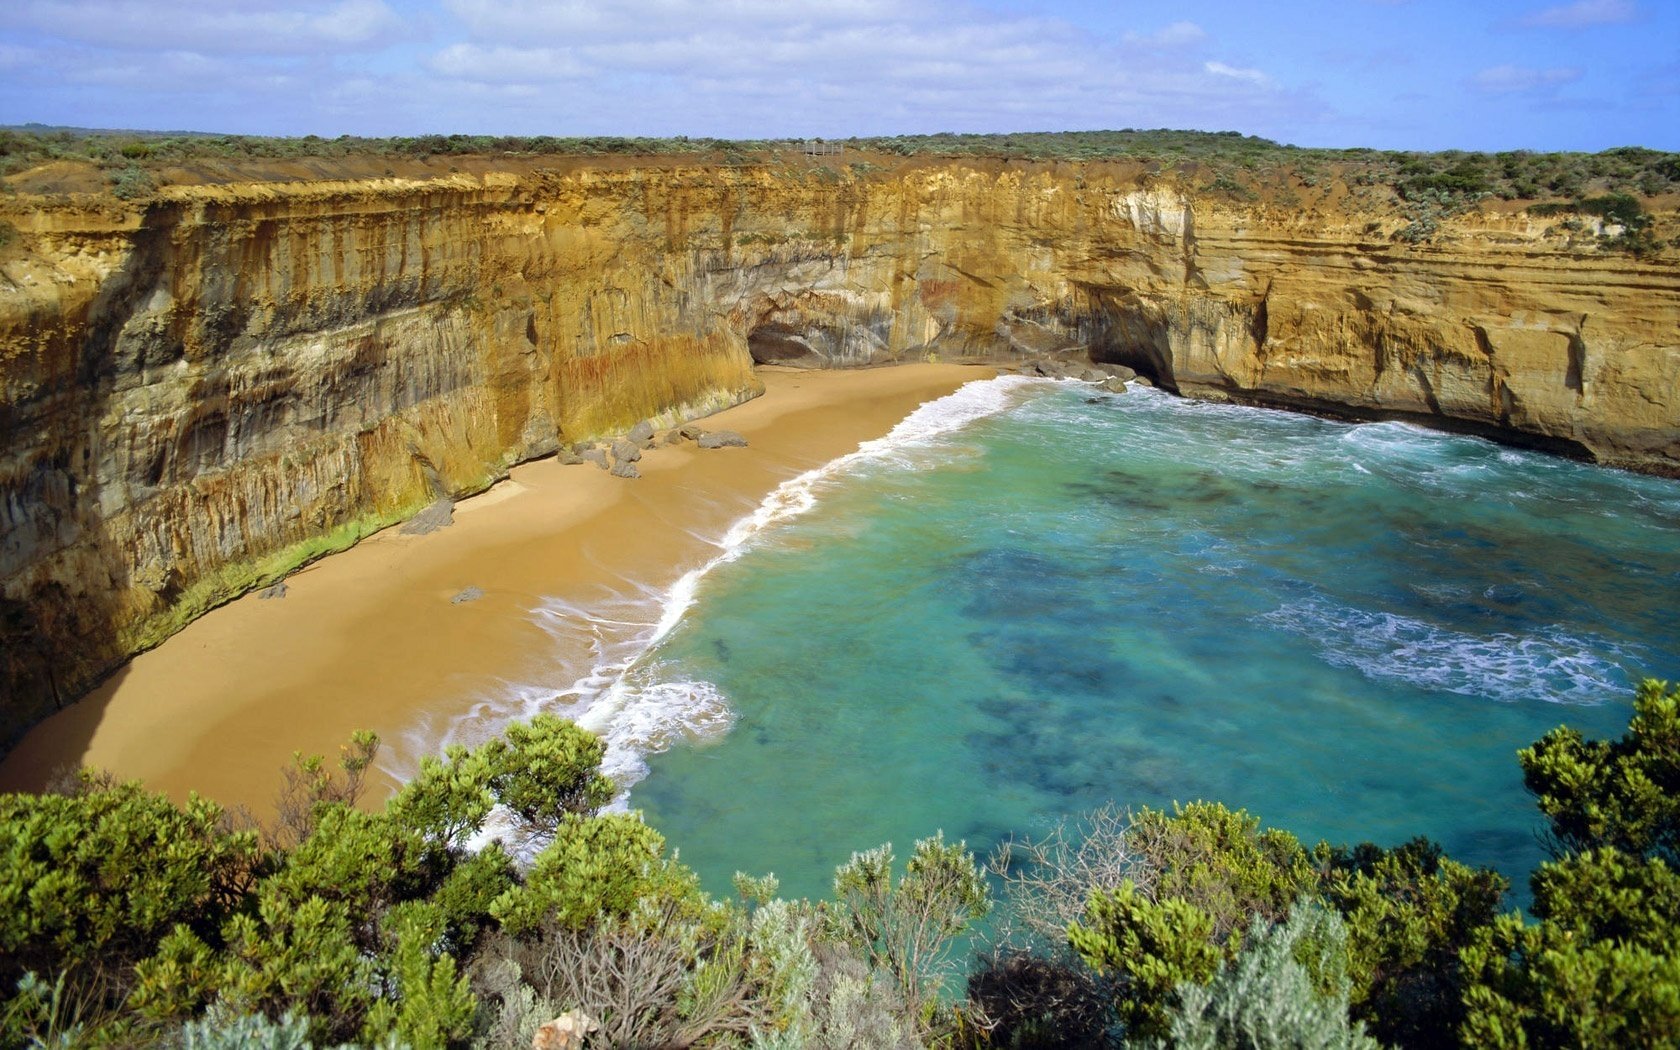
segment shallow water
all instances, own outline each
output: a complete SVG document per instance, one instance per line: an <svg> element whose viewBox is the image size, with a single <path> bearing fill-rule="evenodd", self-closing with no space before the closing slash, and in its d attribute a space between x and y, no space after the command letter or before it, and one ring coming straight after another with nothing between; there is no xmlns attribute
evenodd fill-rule
<svg viewBox="0 0 1680 1050"><path fill-rule="evenodd" d="M1310 840L1394 842L1428 834L1461 860L1495 865L1519 882L1543 855L1513 752L1563 721L1600 736L1624 730L1633 680L1680 672L1680 486L1395 424L1346 425L1303 416L1180 400L1151 391L1095 397L1088 386L1006 378L972 386L920 412L886 440L787 486L721 545L719 559L625 623L598 674L562 699L615 742L611 763L632 797L714 891L726 891L732 871L776 872L785 894L826 895L834 867L852 851L891 840L901 851L938 828L980 850L1112 799L1135 805L1218 798Z"/></svg>

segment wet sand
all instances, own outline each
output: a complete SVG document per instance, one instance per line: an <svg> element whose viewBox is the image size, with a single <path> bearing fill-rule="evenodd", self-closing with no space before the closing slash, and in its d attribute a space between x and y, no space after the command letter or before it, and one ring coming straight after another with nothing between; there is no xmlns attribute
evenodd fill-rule
<svg viewBox="0 0 1680 1050"><path fill-rule="evenodd" d="M489 492L456 505L454 525L427 535L405 535L393 527L288 577L286 597L266 600L253 593L206 615L156 649L137 657L88 697L36 727L0 766L0 790L39 790L56 769L97 766L183 799L191 791L265 815L293 752L333 754L356 729L373 729L394 746L428 723L445 722L507 683L553 678L559 666L589 671L589 639L558 637L541 626L531 612L549 598L586 609L629 592L663 590L716 553L716 541L780 483L885 434L914 408L990 372L957 365L909 365L861 372L763 371L767 394L700 422L707 429L734 429L749 438L749 448L705 451L689 443L645 451L639 480L614 479L593 465L563 466L551 459L521 465ZM469 587L483 590L476 601L450 601Z"/></svg>

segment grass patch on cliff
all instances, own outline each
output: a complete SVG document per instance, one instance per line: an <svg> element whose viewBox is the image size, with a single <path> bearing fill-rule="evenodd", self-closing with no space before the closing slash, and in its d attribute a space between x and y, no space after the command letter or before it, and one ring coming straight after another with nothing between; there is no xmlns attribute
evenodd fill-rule
<svg viewBox="0 0 1680 1050"><path fill-rule="evenodd" d="M286 546L258 558L224 565L193 582L174 597L166 608L131 625L119 634L118 645L132 655L155 647L210 610L227 603L257 588L267 586L319 559L348 549L366 537L411 517L429 503L429 499L383 512L370 512L343 523L325 533Z"/></svg>
<svg viewBox="0 0 1680 1050"><path fill-rule="evenodd" d="M1533 217L1576 216L1598 217L1611 231L1599 236L1599 246L1605 250L1625 252L1639 257L1661 249L1661 244L1650 229L1653 217L1642 208L1638 199L1628 194L1617 193L1565 202L1549 202L1532 205L1526 209ZM1572 230L1581 226L1578 220L1566 219L1562 225Z"/></svg>

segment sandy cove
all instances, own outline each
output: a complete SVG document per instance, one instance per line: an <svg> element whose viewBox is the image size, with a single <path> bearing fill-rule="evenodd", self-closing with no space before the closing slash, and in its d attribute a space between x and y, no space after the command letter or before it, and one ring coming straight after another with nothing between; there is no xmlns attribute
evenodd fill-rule
<svg viewBox="0 0 1680 1050"><path fill-rule="evenodd" d="M639 480L617 480L592 465L562 466L551 458L521 465L489 492L457 504L453 526L425 535L406 535L394 527L291 575L283 600L250 594L206 615L156 649L137 657L87 697L37 726L0 765L0 790L39 790L55 770L81 765L99 767L183 799L191 791L265 815L293 751L333 754L356 729L371 729L392 743L428 719L449 719L483 694L566 665L589 671L587 639L557 640L534 621L531 611L548 598L586 609L643 586L663 590L717 553L716 540L782 482L881 436L917 407L991 371L956 365L919 364L860 371L764 370L766 395L702 421L706 429L734 429L749 438L748 449L698 450L691 442L645 451ZM484 592L476 601L451 602L469 586Z"/></svg>

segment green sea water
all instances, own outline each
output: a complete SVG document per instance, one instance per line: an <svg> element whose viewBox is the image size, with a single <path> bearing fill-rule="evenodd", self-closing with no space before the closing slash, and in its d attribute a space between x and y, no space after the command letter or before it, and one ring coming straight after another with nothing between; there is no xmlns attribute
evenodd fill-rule
<svg viewBox="0 0 1680 1050"><path fill-rule="evenodd" d="M629 798L719 893L737 870L778 875L784 894L826 896L834 868L854 850L944 832L982 851L1113 799L1134 806L1213 798L1310 840L1397 842L1427 834L1461 860L1497 866L1519 884L1543 853L1514 752L1562 721L1599 736L1624 730L1633 680L1680 674L1680 486L1393 423L1350 425L1298 415L1180 400L1150 390L1095 397L1087 386L1006 379L967 388L894 438L806 480L682 596L691 603L619 684L621 712L642 696L692 703L702 716L648 767Z"/></svg>

